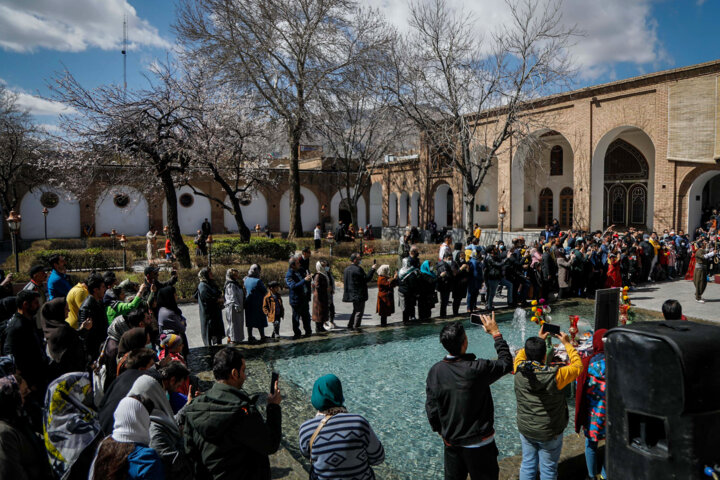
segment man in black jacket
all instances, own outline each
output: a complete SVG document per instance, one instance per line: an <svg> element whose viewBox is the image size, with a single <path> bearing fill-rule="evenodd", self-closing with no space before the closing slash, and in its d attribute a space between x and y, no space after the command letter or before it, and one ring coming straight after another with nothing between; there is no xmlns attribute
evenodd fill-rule
<svg viewBox="0 0 720 480"><path fill-rule="evenodd" d="M432 430L439 433L445 445L445 480L466 480L469 473L471 480L498 480L499 471L497 460L498 452L494 439L494 407L490 385L512 371L513 359L508 345L499 331L493 313L492 317L481 315L484 329L494 338L498 360L476 359L475 355L466 353L468 340L461 322L453 322L443 328L440 335L441 342L449 354L429 370L426 386L426 411Z"/></svg>
<svg viewBox="0 0 720 480"><path fill-rule="evenodd" d="M366 274L360 266L361 256L359 253L353 253L350 258L351 264L345 270L343 276L344 287L343 298L343 302L349 303L353 303L353 309L348 326L349 330L359 329L364 312L365 303L368 299L368 290L367 285L373 278L377 265L373 264L370 271Z"/></svg>
<svg viewBox="0 0 720 480"><path fill-rule="evenodd" d="M17 368L33 393L36 393L37 398L41 403L48 383L47 374L48 361L43 343L42 332L36 328L36 323L33 318L39 309L39 293L29 290L22 290L15 296L17 309L7 324L3 351L3 355L13 355Z"/></svg>
<svg viewBox="0 0 720 480"><path fill-rule="evenodd" d="M238 349L226 347L214 355L213 372L216 382L205 394L195 399L185 408L184 435L187 452L195 462L196 468L194 478L198 480L270 480L271 476L269 456L279 449L281 438L281 394L276 382L274 392L267 395L266 421L261 415L253 399L242 388L246 378L244 358Z"/></svg>
<svg viewBox="0 0 720 480"><path fill-rule="evenodd" d="M103 278L98 274L91 274L86 281L86 283L89 294L81 306L78 315L79 324L83 324L87 320L92 320L92 327L86 334L84 339L86 350L93 360L97 358L100 352L100 348L107 337L107 331L108 325L106 309L103 303L103 299L106 289Z"/></svg>

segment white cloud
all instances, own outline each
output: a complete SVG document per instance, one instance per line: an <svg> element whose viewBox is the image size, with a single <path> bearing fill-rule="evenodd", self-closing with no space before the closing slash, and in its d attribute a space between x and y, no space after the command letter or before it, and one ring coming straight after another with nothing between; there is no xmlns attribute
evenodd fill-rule
<svg viewBox="0 0 720 480"><path fill-rule="evenodd" d="M23 92L15 92L17 95L17 104L20 109L27 110L31 115L46 116L74 113L76 111L59 102L42 98L34 95Z"/></svg>
<svg viewBox="0 0 720 480"><path fill-rule="evenodd" d="M620 63L630 63L638 66L651 65L655 68L660 68L658 63L670 61L657 36L658 25L652 14L651 5L653 0L565 0L562 7L563 23L569 26L575 26L585 34L574 39L574 45L570 51L583 78L591 79L606 75L612 77L614 65ZM510 22L509 10L503 0L447 0L450 5L472 15L479 33L485 35ZM361 0L364 4L381 10L392 24L396 26L400 32L408 32L409 6L405 0Z"/></svg>
<svg viewBox="0 0 720 480"><path fill-rule="evenodd" d="M129 38L132 48L143 45L166 48L169 44L148 21L139 18L135 9L125 0L73 0L69 1L47 0L1 0L0 9L0 48L18 52L30 52L40 48L76 52L82 51L92 47L108 50L121 48L123 15L127 14L128 22Z"/></svg>

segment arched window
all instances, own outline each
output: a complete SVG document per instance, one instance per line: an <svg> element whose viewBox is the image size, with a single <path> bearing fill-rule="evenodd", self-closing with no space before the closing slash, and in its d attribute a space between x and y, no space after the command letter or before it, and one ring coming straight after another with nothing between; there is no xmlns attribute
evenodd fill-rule
<svg viewBox="0 0 720 480"><path fill-rule="evenodd" d="M552 147L550 155L550 176L563 176L563 150L561 146L557 145Z"/></svg>
<svg viewBox="0 0 720 480"><path fill-rule="evenodd" d="M616 225L624 225L626 221L627 195L627 192L625 188L621 183L612 187L609 192L609 200L610 222Z"/></svg>
<svg viewBox="0 0 720 480"><path fill-rule="evenodd" d="M538 225L539 227L543 227L550 224L552 220L553 216L553 194L552 190L548 188L544 188L539 195L539 202Z"/></svg>
<svg viewBox="0 0 720 480"><path fill-rule="evenodd" d="M645 225L645 218L647 195L647 191L644 185L635 185L629 190L630 212L630 223L637 225Z"/></svg>
<svg viewBox="0 0 720 480"><path fill-rule="evenodd" d="M562 227L572 227L573 209L573 192L572 188L566 187L560 193L560 223Z"/></svg>

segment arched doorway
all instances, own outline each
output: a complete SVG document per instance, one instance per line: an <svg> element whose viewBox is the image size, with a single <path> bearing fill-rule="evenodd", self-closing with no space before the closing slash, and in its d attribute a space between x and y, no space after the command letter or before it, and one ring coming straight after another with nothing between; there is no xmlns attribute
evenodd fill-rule
<svg viewBox="0 0 720 480"><path fill-rule="evenodd" d="M144 236L148 230L149 226L148 204L142 193L133 187L122 185L115 185L104 191L97 199L95 209L95 232L97 236L108 234L114 229L120 234ZM159 225L154 227L159 229Z"/></svg>
<svg viewBox="0 0 720 480"><path fill-rule="evenodd" d="M388 209L389 217L388 215L389 226L397 226L397 196L395 193L391 193L389 197L389 202Z"/></svg>
<svg viewBox="0 0 720 480"><path fill-rule="evenodd" d="M608 147L605 156L604 174L605 190L606 194L604 200L604 227L611 225L621 228L633 227L645 229L647 225L649 166L644 155L633 145L622 139L615 139Z"/></svg>
<svg viewBox="0 0 720 480"><path fill-rule="evenodd" d="M352 223L352 217L348 199L342 199L339 205L338 220L342 222L344 225L348 225Z"/></svg>
<svg viewBox="0 0 720 480"><path fill-rule="evenodd" d="M318 199L312 191L305 187L300 186L300 195L302 228L304 232L312 232L316 225L320 220L319 216L320 208ZM280 223L279 228L281 232L288 232L290 224L290 192L288 189L282 196L280 202Z"/></svg>
<svg viewBox="0 0 720 480"><path fill-rule="evenodd" d="M560 216L559 220L562 228L571 228L573 223L573 192L572 188L566 187L560 193Z"/></svg>
<svg viewBox="0 0 720 480"><path fill-rule="evenodd" d="M418 227L420 226L419 217L419 206L420 196L419 192L413 192L411 197L410 212L410 221L411 226Z"/></svg>
<svg viewBox="0 0 720 480"><path fill-rule="evenodd" d="M371 185L369 196L369 202L370 206L369 211L369 223L376 227L382 226L382 185L379 181Z"/></svg>
<svg viewBox="0 0 720 480"><path fill-rule="evenodd" d="M548 188L544 188L539 195L538 227L543 227L550 224L553 218L553 194L552 190Z"/></svg>
<svg viewBox="0 0 720 480"><path fill-rule="evenodd" d="M531 134L520 143L512 159L511 169L510 228L516 230L546 226L543 220L547 217L550 221L561 216L561 201L546 201L545 205L539 204L543 189L548 189L553 192L560 192L567 188L571 190L574 188L574 154L572 146L566 136L556 130L542 129ZM495 209L489 208L490 213L495 216ZM552 210L540 211L550 206ZM494 217L491 221L496 221Z"/></svg>
<svg viewBox="0 0 720 480"><path fill-rule="evenodd" d="M448 184L443 183L436 187L434 198L434 220L438 228L448 227L452 229L453 221L454 196L452 190Z"/></svg>
<svg viewBox="0 0 720 480"><path fill-rule="evenodd" d="M39 239L44 237L44 231L45 219L42 213L43 208L48 208L49 212L47 219L47 230L49 238L68 238L79 237L81 233L80 208L79 200L74 194L60 188L41 185L26 193L21 200L19 209L22 219L20 231L21 237L25 239Z"/></svg>

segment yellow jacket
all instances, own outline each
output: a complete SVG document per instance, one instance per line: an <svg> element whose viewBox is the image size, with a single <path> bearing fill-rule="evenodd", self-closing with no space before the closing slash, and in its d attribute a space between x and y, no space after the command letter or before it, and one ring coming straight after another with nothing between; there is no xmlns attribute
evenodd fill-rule
<svg viewBox="0 0 720 480"><path fill-rule="evenodd" d="M655 240L651 238L649 239L649 243L653 246L654 250L654 255L658 255L658 251L660 247L660 244Z"/></svg>
<svg viewBox="0 0 720 480"><path fill-rule="evenodd" d="M562 390L564 388L577 378L583 372L583 366L581 358L573 346L568 343L565 346L570 361L569 365L559 368L555 377L558 390ZM527 360L524 348L518 351L514 361L513 374L517 371L518 365L522 362Z"/></svg>
<svg viewBox="0 0 720 480"><path fill-rule="evenodd" d="M70 326L76 329L79 329L78 320L78 316L79 310L82 304L89 295L87 288L84 284L80 283L71 288L66 297L69 312L66 321Z"/></svg>

